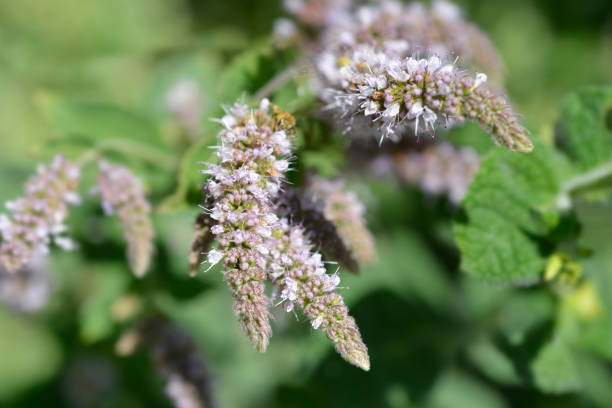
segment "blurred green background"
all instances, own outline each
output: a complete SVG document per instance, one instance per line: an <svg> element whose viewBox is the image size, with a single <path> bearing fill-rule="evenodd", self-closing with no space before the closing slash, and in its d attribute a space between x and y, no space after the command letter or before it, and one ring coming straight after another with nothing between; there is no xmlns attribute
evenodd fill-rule
<svg viewBox="0 0 612 408"><path fill-rule="evenodd" d="M278 0L237 1L121 0L0 0L0 202L16 197L34 165L61 151L74 159L91 145L101 144L111 158L128 164L144 181L154 203L163 209L155 214L158 250L150 277L140 282L132 278L123 259L122 233L116 222L105 222L96 202L82 189L86 202L70 217L73 234L83 245L79 252L54 254L51 261L53 292L49 305L34 315L20 315L0 306L0 407L168 407L161 382L145 352L121 359L112 352L116 338L129 324L111 313L116 301L132 293L142 297L142 303L173 320L194 338L210 368L214 397L220 407L421 407L444 408L551 407L611 407L612 333L592 338L603 359L589 354L577 359L576 378L562 378L564 393L557 393L555 380L534 388L529 363L550 326L554 305L549 295L532 288L496 288L477 283L457 271L459 260L450 229L453 214L445 203L431 203L417 190L398 189L393 182L365 181L370 190L368 222L376 235L380 261L357 276L343 274L344 295L370 349L373 369L367 374L341 361L323 336L290 315L277 314L270 350L263 355L253 351L232 316L230 296L217 269L193 279L187 276L187 256L198 197L189 188L199 181L195 162L202 147L212 143L217 127L206 119L220 114L220 103L230 103L244 91L252 93L293 57L289 53L254 55L269 44L274 19L284 15ZM551 139L563 96L583 86L612 84L612 4L609 0L459 1L467 17L488 33L506 63L508 93L531 132ZM192 81L201 92L197 117L199 131L189 134L180 128L168 105L168 93L180 80ZM586 240L597 246L609 236L609 208L594 205L583 208L594 228ZM599 258L593 266L608 289L612 262ZM553 345L550 358L561 367L542 365L543 371L562 372L567 361L556 359ZM93 173L85 171L85 180L93 181Z"/></svg>

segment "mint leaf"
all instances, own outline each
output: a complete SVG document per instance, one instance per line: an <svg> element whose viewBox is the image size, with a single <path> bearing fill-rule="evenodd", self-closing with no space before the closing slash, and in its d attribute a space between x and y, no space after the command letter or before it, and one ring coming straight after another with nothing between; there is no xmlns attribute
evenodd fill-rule
<svg viewBox="0 0 612 408"><path fill-rule="evenodd" d="M495 150L486 155L463 203L466 219L455 224L455 236L462 255L461 269L481 279L494 283L513 283L528 284L537 281L544 263L536 237L545 234L552 227L546 214L552 207L563 178L567 171L567 162L564 157L542 142L536 139L534 152L529 155L520 155L500 149Z"/></svg>

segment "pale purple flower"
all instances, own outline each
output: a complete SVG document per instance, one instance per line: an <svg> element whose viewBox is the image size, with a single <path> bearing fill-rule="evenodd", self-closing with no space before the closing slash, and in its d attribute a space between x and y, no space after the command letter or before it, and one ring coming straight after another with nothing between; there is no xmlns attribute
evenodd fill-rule
<svg viewBox="0 0 612 408"><path fill-rule="evenodd" d="M428 194L437 195L446 194L452 203L459 204L466 193L469 186L479 167L480 159L475 151L469 147L457 148L446 142L432 144L421 151L414 151L403 153L395 153L394 158L395 170L400 179L408 183L419 186Z"/></svg>
<svg viewBox="0 0 612 408"><path fill-rule="evenodd" d="M37 174L29 178L25 185L25 196L4 204L12 215L0 214L0 233L2 240L0 247L0 260L8 271L13 272L29 261L34 254L48 252L50 243L54 242L65 249L72 249L75 245L66 236L62 235L67 229L64 222L68 214L68 206L72 204L78 204L80 200L76 192L80 176L80 169L69 162L63 156L57 155L49 166L40 165L37 170Z"/></svg>
<svg viewBox="0 0 612 408"><path fill-rule="evenodd" d="M474 25L463 20L460 9L451 3L441 0L435 0L430 10L416 2L405 4L393 1L383 1L375 5L362 6L351 12L345 12L342 18L336 18L334 24L327 25L321 36L320 42L322 49L315 60L320 60L324 54L327 59L327 70L321 72L326 83L337 84L340 79L339 71L345 60L361 45L367 45L393 58L404 58L423 51L460 59L463 64L471 68L484 71L497 80L503 77L503 67L501 59L485 34Z"/></svg>
<svg viewBox="0 0 612 408"><path fill-rule="evenodd" d="M180 126L190 135L196 134L199 130L201 126L202 115L204 99L200 87L196 81L190 78L184 78L176 82L167 92L165 96L166 107L175 117Z"/></svg>
<svg viewBox="0 0 612 408"><path fill-rule="evenodd" d="M270 240L271 269L277 271L272 279L277 288L278 298L287 311L292 311L296 306L303 311L310 321L313 329L324 331L333 344L340 355L349 362L367 371L370 367L368 352L354 319L348 314L348 310L341 296L335 292L340 280L337 274L331 275L327 274L320 255L314 251L302 228L298 226L290 226L286 220L282 218L275 233L275 239Z"/></svg>
<svg viewBox="0 0 612 408"><path fill-rule="evenodd" d="M314 177L309 184L308 189L313 192L323 201L324 205L323 211L325 215L336 227L338 233L346 245L354 254L357 260L365 264L372 263L377 259L376 248L374 242L374 238L367 227L365 217L365 207L354 192L347 190L344 181L340 179L330 180Z"/></svg>
<svg viewBox="0 0 612 408"><path fill-rule="evenodd" d="M15 273L8 272L0 263L0 302L14 310L23 313L33 313L41 309L48 303L52 289L52 284L50 272L44 255L34 255L34 256Z"/></svg>
<svg viewBox="0 0 612 408"><path fill-rule="evenodd" d="M221 164L210 164L205 172L212 176L207 184L207 191L212 195L213 207L206 210L218 224L212 230L219 244L218 248L208 252L208 264L213 265L223 260L223 271L225 279L234 295L234 310L245 332L256 349L263 352L267 347L271 333L268 306L269 301L264 292L264 282L267 277L267 248L264 243L272 236L272 227L279 221L273 215L272 200L280 187L282 174L289 166L287 159L290 152L291 129L285 128L279 112L269 113L270 103L264 99L258 109L251 110L245 105L237 104L226 108L227 114L221 121L225 128L220 134L217 154Z"/></svg>
<svg viewBox="0 0 612 408"><path fill-rule="evenodd" d="M107 214L117 214L124 228L127 245L127 256L130 267L135 276L142 277L149 269L153 252L153 237L154 233L151 218L151 207L145 196L145 192L141 183L127 168L119 165L113 165L102 161L99 165L98 189L102 202L102 206Z"/></svg>
<svg viewBox="0 0 612 408"><path fill-rule="evenodd" d="M299 23L317 28L321 28L330 25L334 25L340 20L344 18L351 4L351 0L284 0L284 6L287 12L291 14Z"/></svg>
<svg viewBox="0 0 612 408"><path fill-rule="evenodd" d="M528 131L519 123L517 115L503 96L492 91L485 83L487 76L481 73L472 76L456 69L453 64L443 64L439 56L433 55L426 59L408 58L391 58L366 45L358 48L342 71L343 85L328 90L323 98L328 102L327 109L336 113L347 131L365 127L378 134L381 140L385 138L396 140L408 133L432 132L438 126L444 127L467 120L478 122L486 132L490 133L495 143L504 145L512 151L529 152L534 148L527 136ZM393 78L400 68L408 78L406 81L398 81Z"/></svg>

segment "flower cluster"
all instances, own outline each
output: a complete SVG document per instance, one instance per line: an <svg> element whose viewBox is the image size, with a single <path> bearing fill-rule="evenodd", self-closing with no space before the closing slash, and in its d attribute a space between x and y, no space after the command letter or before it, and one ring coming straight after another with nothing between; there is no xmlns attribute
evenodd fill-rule
<svg viewBox="0 0 612 408"><path fill-rule="evenodd" d="M276 297L285 307L287 311L292 311L296 305L303 311L310 321L313 328L323 330L334 345L339 354L349 362L367 371L370 367L368 352L354 319L348 315L348 310L341 296L335 292L340 280L337 274L331 275L327 274L320 254L312 251L311 245L306 237L301 227L289 225L283 218L274 233L275 239L270 250L271 262L269 267L271 280L275 283Z"/></svg>
<svg viewBox="0 0 612 408"><path fill-rule="evenodd" d="M303 229L314 247L319 248L324 258L330 262L336 262L344 269L356 274L360 273L358 260L341 235L337 226L325 215L325 202L311 191L286 186L276 200L276 213L280 218L284 218L292 225L298 226Z"/></svg>
<svg viewBox="0 0 612 408"><path fill-rule="evenodd" d="M284 7L288 13L292 15L300 24L315 28L322 28L329 25L334 25L347 16L349 8L351 4L351 0L284 0Z"/></svg>
<svg viewBox="0 0 612 408"><path fill-rule="evenodd" d="M376 249L373 236L368 230L364 216L365 212L365 207L354 192L345 190L345 183L341 180L328 180L314 177L308 188L324 201L324 213L327 218L333 222L346 245L355 255L359 261L366 264L373 263L376 259Z"/></svg>
<svg viewBox="0 0 612 408"><path fill-rule="evenodd" d="M212 390L212 381L206 362L199 352L197 346L189 335L178 327L162 318L157 316L150 317L124 332L114 347L118 355L124 357L131 355L139 348L146 347L158 373L165 383L165 392L175 408L211 408L215 406Z"/></svg>
<svg viewBox="0 0 612 408"><path fill-rule="evenodd" d="M420 152L414 151L402 153L397 153L393 156L395 170L400 179L408 183L418 185L427 193L436 195L446 194L451 202L459 204L465 194L480 164L480 159L476 152L470 147L457 148L446 142L432 144Z"/></svg>
<svg viewBox="0 0 612 408"><path fill-rule="evenodd" d="M192 79L181 79L174 84L167 92L165 101L167 108L174 116L179 124L184 130L188 134L192 136L198 132L201 126L203 103L203 97L202 92L197 82Z"/></svg>
<svg viewBox="0 0 612 408"><path fill-rule="evenodd" d="M214 204L209 209L211 218L218 222L211 229L219 244L218 248L208 252L208 262L214 265L223 259L225 279L234 295L234 310L241 323L243 330L257 350L266 351L271 331L269 320L268 299L264 292L264 282L267 278L266 269L267 241L271 236L273 227L279 221L272 209L272 199L279 191L282 173L289 167L288 155L290 151L292 131L284 125L284 119L280 113L269 115L269 101L263 100L258 109L251 110L245 105L237 104L227 109L227 114L220 121L225 128L219 136L220 142L217 153L220 163L210 165L206 172L212 176L207 185L207 190L214 199Z"/></svg>
<svg viewBox="0 0 612 408"><path fill-rule="evenodd" d="M404 4L393 1L385 1L379 4L359 7L354 13L334 18L334 24L328 24L328 29L321 34L323 50L316 59L319 71L328 82L332 84L342 79L338 72L345 59L350 57L357 47L367 45L393 58L405 58L416 52L422 51L460 59L462 63L474 69L486 72L495 79L500 80L504 74L501 59L487 37L474 25L463 20L460 9L451 3L441 0L435 0L429 10L419 2Z"/></svg>
<svg viewBox="0 0 612 408"><path fill-rule="evenodd" d="M21 266L17 273L13 273L6 271L0 263L0 302L14 310L23 313L32 313L38 311L48 303L52 288L51 278L49 274L48 266L44 256L37 255Z"/></svg>
<svg viewBox="0 0 612 408"><path fill-rule="evenodd" d="M70 239L63 235L67 228L64 222L68 214L68 205L80 203L77 189L80 173L80 169L61 156L56 156L49 166L40 165L37 170L37 174L29 178L25 185L25 196L6 203L6 208L12 212L11 216L0 214L0 232L3 240L0 246L0 261L8 271L15 272L35 255L39 253L47 253L51 242L67 250L72 249L75 245Z"/></svg>
<svg viewBox="0 0 612 408"><path fill-rule="evenodd" d="M112 214L116 212L125 230L125 234L128 247L127 252L128 262L135 276L142 277L148 270L153 252L153 228L151 218L151 208L145 196L141 182L126 168L122 166L102 162L99 164L98 191L102 200L102 206L106 214Z"/></svg>
<svg viewBox="0 0 612 408"><path fill-rule="evenodd" d="M224 277L234 295L234 311L242 325L243 330L257 350L265 352L271 333L268 299L264 292L266 279L275 285L275 292L289 312L297 304L311 320L314 328L324 330L345 359L365 369L370 368L367 352L354 321L348 314L341 297L333 292L340 279L337 275L327 275L319 254L311 252L311 245L299 226L290 226L286 219L279 219L274 202L281 188L284 172L288 169L295 123L292 116L274 107L271 115L268 100L263 100L258 109L251 110L245 105L237 104L226 109L228 114L219 121L224 125L217 153L220 164L210 164L206 172L212 176L205 187L215 202L207 210L216 223L211 229L219 244L218 248L209 251L207 257L211 266L223 260Z"/></svg>
<svg viewBox="0 0 612 408"><path fill-rule="evenodd" d="M342 69L343 84L340 88L327 90L328 108L336 112L344 119L347 129L368 127L383 137L397 139L412 129L416 135L421 131L432 131L436 127L469 120L479 123L486 132L490 133L494 141L513 151L528 152L534 147L527 136L527 130L518 122L518 115L514 112L504 96L494 93L485 83L488 77L481 72L473 76L457 70L453 64L444 64L439 56L433 55L426 59L406 58L390 58L386 54L377 52L367 45L358 49Z"/></svg>

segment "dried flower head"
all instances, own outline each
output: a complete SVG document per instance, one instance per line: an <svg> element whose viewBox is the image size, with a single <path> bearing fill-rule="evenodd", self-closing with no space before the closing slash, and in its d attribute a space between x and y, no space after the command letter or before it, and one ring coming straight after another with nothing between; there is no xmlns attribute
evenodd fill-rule
<svg viewBox="0 0 612 408"><path fill-rule="evenodd" d="M367 228L366 222L364 217L365 211L365 207L354 192L346 190L344 181L339 179L335 180L328 180L320 178L313 178L308 188L322 199L324 203L324 213L327 218L332 221L338 230L339 234L347 245L353 252L358 260L363 263L367 264L375 262L377 257L373 236Z"/></svg>
<svg viewBox="0 0 612 408"><path fill-rule="evenodd" d="M534 148L527 136L527 130L519 123L517 115L502 95L494 93L486 84L487 76L481 72L473 76L457 70L453 64L444 64L439 56L433 55L426 59L406 58L391 58L383 53L375 52L371 47L365 46L358 49L342 69L343 83L341 87L327 90L328 108L336 112L343 118L347 131L359 127L368 127L376 132L383 138L397 139L409 132L416 134L423 131L433 131L436 127L469 120L479 123L483 129L491 135L495 143L502 144L512 151L529 152Z"/></svg>
<svg viewBox="0 0 612 408"><path fill-rule="evenodd" d="M159 373L166 382L165 390L168 397L172 402L175 408L214 408L211 387L211 379L205 361L200 354L196 345L188 334L179 328L160 318L152 318L145 322L139 331L139 335L149 347L152 359Z"/></svg>
<svg viewBox="0 0 612 408"><path fill-rule="evenodd" d="M300 226L290 226L286 219L282 219L274 233L274 237L271 241L270 254L271 258L270 269L270 276L276 287L276 297L283 305L287 311L292 311L296 306L303 311L310 321L313 328L324 331L342 357L349 362L367 371L370 367L369 355L354 319L348 314L348 310L341 296L335 292L340 280L337 274L331 275L327 274L320 254L312 251L312 247Z"/></svg>
<svg viewBox="0 0 612 408"><path fill-rule="evenodd" d="M214 200L214 204L208 209L210 217L218 223L210 229L217 239L219 247L208 252L207 259L211 266L223 260L223 271L225 279L234 295L234 311L251 342L256 349L263 352L267 347L271 333L269 320L268 299L264 292L264 282L267 277L266 271L268 250L266 244L272 233L272 228L278 221L272 207L272 201L279 190L283 172L289 167L288 155L290 151L294 122L293 117L276 109L271 115L268 100L263 100L258 109L251 110L246 105L236 104L227 108L227 115L220 120L224 127L219 136L218 156L220 164L211 164L205 172L212 176L207 185L207 190Z"/></svg>
<svg viewBox="0 0 612 408"><path fill-rule="evenodd" d="M212 232L212 229L217 223L208 212L203 212L198 215L194 224L194 228L189 256L189 270L191 276L195 276L197 273L201 265L205 262L207 253L214 241L215 236ZM213 196L205 188L203 208L211 208L214 204Z"/></svg>
<svg viewBox="0 0 612 408"><path fill-rule="evenodd" d="M125 230L125 235L127 243L127 256L130 267L135 276L142 277L149 269L153 252L153 237L154 233L151 218L151 207L145 196L141 182L125 167L118 165L113 165L106 162L99 162L98 188L102 201L102 206L106 214L117 214Z"/></svg>
<svg viewBox="0 0 612 408"><path fill-rule="evenodd" d="M282 218L286 218L289 223L303 228L313 246L320 249L326 260L338 262L344 268L354 273L359 273L358 260L340 235L339 229L325 214L325 202L310 192L304 192L299 189L288 187L277 197L276 206L277 215Z"/></svg>
<svg viewBox="0 0 612 408"><path fill-rule="evenodd" d="M80 203L77 189L80 173L79 168L72 164L63 157L58 154L48 166L40 165L37 170L37 174L30 177L25 185L25 196L4 204L12 215L0 214L0 232L3 240L0 246L0 260L9 272L15 272L32 258L37 253L48 253L51 241L66 250L74 248L75 244L70 239L63 235L67 228L64 222L68 214L68 205Z"/></svg>
<svg viewBox="0 0 612 408"><path fill-rule="evenodd" d="M459 204L467 192L468 188L480 165L480 159L476 152L470 147L457 148L447 142L432 144L420 152L414 151L393 154L396 173L400 179L408 183L420 186L426 193L437 195L446 194L452 203Z"/></svg>

